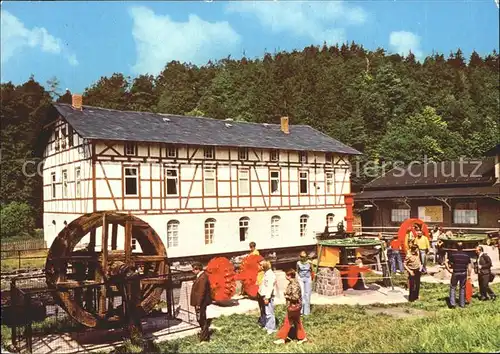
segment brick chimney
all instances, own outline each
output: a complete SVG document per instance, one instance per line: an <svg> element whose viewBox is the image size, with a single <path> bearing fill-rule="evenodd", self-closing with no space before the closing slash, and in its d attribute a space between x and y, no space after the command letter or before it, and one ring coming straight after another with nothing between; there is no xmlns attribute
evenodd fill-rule
<svg viewBox="0 0 500 354"><path fill-rule="evenodd" d="M289 134L289 118L287 117L281 117L281 131L286 134Z"/></svg>
<svg viewBox="0 0 500 354"><path fill-rule="evenodd" d="M73 94L72 97L72 105L73 109L78 110L82 110L83 101L82 96L83 95L77 94Z"/></svg>

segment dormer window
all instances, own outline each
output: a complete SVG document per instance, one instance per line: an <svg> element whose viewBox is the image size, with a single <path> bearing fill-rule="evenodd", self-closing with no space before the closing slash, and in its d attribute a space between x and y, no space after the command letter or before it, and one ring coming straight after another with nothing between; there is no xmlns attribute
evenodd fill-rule
<svg viewBox="0 0 500 354"><path fill-rule="evenodd" d="M135 143L126 143L125 146L125 155L129 156L133 156L137 155L137 147Z"/></svg>

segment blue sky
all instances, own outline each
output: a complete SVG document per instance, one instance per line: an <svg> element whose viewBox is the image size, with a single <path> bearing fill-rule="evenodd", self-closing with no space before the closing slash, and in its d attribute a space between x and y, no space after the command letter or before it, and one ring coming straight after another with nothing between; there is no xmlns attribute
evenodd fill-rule
<svg viewBox="0 0 500 354"><path fill-rule="evenodd" d="M145 73L157 74L169 60L188 61L198 65L204 64L210 59L219 59L229 56L240 58L244 52L250 58L262 56L265 51L301 49L312 44L333 43L353 40L369 49L381 47L390 52L407 53L410 49L421 58L435 51L448 54L460 47L468 57L473 49L484 55L499 47L499 10L494 0L442 1L437 0L419 1L403 0L391 1L373 0L369 1L339 1L181 2L19 2L3 1L1 5L1 80L22 83L32 74L42 84L55 75L60 81L61 90L68 88L73 92L81 92L102 76L120 72L132 77Z"/></svg>

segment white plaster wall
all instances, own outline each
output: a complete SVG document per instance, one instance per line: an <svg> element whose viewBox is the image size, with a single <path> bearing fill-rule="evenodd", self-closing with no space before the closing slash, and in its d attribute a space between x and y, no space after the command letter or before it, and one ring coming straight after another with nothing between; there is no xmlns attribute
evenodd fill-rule
<svg viewBox="0 0 500 354"><path fill-rule="evenodd" d="M316 243L315 232L323 232L326 225L326 214L335 213L333 227L345 217L345 208L319 209L251 212L173 214L165 215L143 215L137 216L147 222L153 227L167 247L167 223L172 220L179 220L179 243L177 247L172 247L167 249L168 257L178 257L239 251L243 252L247 250L249 241L257 242L257 248L276 248L312 245ZM45 235L48 247L64 226L64 221L70 222L80 216L79 214L63 215L45 213L44 222L52 227L46 227ZM212 218L216 220L213 244L205 245L205 220ZM243 217L249 217L248 239L241 243L239 236L239 220ZM280 217L279 236L275 238L271 238L271 218L276 215ZM300 216L305 214L309 216L305 238L300 236ZM120 227L118 235L118 249L123 249L124 245L123 231ZM101 240L101 233L100 228L96 235L96 249L100 250ZM88 243L88 235L79 243L81 244ZM52 223L53 219L56 223L55 227ZM140 251L139 247L136 252Z"/></svg>
<svg viewBox="0 0 500 354"><path fill-rule="evenodd" d="M339 166L314 166L310 164L325 162L325 153L308 153L308 164L297 164L300 155L296 152L280 151L280 162L269 163L269 150L248 149L248 161L257 162L255 167L244 161L238 161L238 149L216 148L216 160L203 161L203 148L199 148L191 161L195 148L179 147L176 159L166 159L165 146L159 144L139 145L138 151L141 156L125 157L123 143L115 143L105 153L112 156L97 158L96 173L97 210L113 210L135 214L153 227L167 246L167 223L171 220L179 220L179 246L169 249L169 256L174 257L237 251L247 251L249 241L256 241L259 248L266 248L308 245L315 244L314 234L324 230L327 213L335 213L334 225L344 219L345 213L343 194L350 192L349 171ZM64 226L64 221L69 223L84 213L93 212L92 191L92 166L90 160L74 162L90 156L90 147L61 153L53 157L47 156L44 174L44 210L45 237L49 245ZM74 166L81 166L81 175L83 180L81 200L73 200L74 186L69 187L70 194L67 200L50 200L50 172L55 171L60 182L62 167L57 165L64 165L68 170L68 182L74 181ZM125 164L139 167L140 191L138 196L123 196L123 168ZM216 165L217 187L218 196L204 196L204 167ZM179 196L166 196L166 166L178 166ZM238 198L238 168L247 167L250 172L250 195ZM217 219L214 244L208 245L204 243L204 221L209 218ZM270 168L280 170L280 193L270 195ZM250 218L249 240L239 242L239 219L245 216ZM299 195L299 171L309 171L308 195ZM271 239L271 218L274 214L280 217L280 238ZM333 194L325 194L325 168L334 172ZM308 233L303 239L299 235L299 221L302 214L309 214ZM280 208L288 210L242 211L237 208ZM97 144L96 149L98 153L106 149L105 144ZM221 208L233 208L230 212L216 211ZM62 186L58 184L58 199L62 194ZM79 138L75 135L75 146L80 144ZM100 233L97 238L100 245Z"/></svg>

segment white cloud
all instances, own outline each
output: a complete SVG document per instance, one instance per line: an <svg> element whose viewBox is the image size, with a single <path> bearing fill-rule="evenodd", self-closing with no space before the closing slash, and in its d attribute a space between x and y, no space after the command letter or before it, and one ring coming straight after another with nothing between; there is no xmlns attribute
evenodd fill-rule
<svg viewBox="0 0 500 354"><path fill-rule="evenodd" d="M361 7L349 5L341 1L298 2L294 1L280 2L264 2L243 1L239 2L232 2L227 5L226 12L233 13L249 14L255 16L263 26L268 27L273 33L289 33L295 36L300 36L309 38L318 43L326 42L329 44L345 41L345 27L352 25L359 25L366 22L368 15Z"/></svg>
<svg viewBox="0 0 500 354"><path fill-rule="evenodd" d="M414 54L416 58L420 58L424 55L420 47L420 37L411 32L403 31L394 31L390 33L389 43L392 50L404 56L408 55L410 51Z"/></svg>
<svg viewBox="0 0 500 354"><path fill-rule="evenodd" d="M229 55L231 49L240 42L240 37L227 22L208 22L191 13L186 22L175 22L166 15L158 15L148 8L140 6L130 8L129 12L133 20L133 28L132 33L135 41L137 55L136 62L132 69L135 73L150 73L155 74L161 71L168 61L175 60L197 64L205 64L209 60L217 57Z"/></svg>
<svg viewBox="0 0 500 354"><path fill-rule="evenodd" d="M1 10L0 16L1 30L1 63L5 63L15 55L21 53L25 47L38 48L44 52L53 54L62 55L67 59L70 65L74 66L79 65L75 55L67 52L64 48L61 40L53 36L44 28L33 27L30 31L18 18L7 11Z"/></svg>

